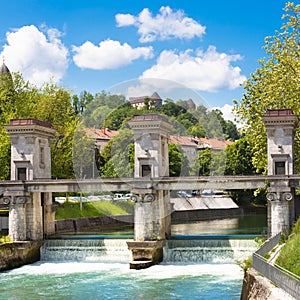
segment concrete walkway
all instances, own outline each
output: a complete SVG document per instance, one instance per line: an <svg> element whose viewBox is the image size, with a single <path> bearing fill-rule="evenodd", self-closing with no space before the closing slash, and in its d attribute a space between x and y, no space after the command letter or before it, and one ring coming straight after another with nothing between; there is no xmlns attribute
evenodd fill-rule
<svg viewBox="0 0 300 300"><path fill-rule="evenodd" d="M238 208L237 204L229 197L215 196L209 196L205 197L201 197L181 198L171 198L170 201L173 206L175 211L186 210L212 209L227 209Z"/></svg>

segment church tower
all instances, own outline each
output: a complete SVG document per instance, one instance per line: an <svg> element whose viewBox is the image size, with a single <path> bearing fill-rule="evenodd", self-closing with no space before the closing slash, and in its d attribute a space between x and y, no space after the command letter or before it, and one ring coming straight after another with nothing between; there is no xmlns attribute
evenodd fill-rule
<svg viewBox="0 0 300 300"><path fill-rule="evenodd" d="M1 67L0 70L0 75L1 79L3 77L7 77L8 79L12 80L12 76L10 71L8 67L7 67L5 63L4 59L3 57L3 62ZM3 78L2 80L4 80Z"/></svg>

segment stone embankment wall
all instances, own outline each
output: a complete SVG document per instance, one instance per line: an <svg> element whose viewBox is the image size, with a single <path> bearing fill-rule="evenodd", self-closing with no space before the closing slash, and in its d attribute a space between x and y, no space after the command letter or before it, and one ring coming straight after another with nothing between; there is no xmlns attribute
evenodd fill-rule
<svg viewBox="0 0 300 300"><path fill-rule="evenodd" d="M72 232L76 232L89 230L106 227L116 227L133 226L134 219L134 215L118 215L116 216L104 216L100 217L78 218L74 218L59 220L55 220L55 233ZM266 207L256 208L248 207L250 208L239 208L225 209L218 209L204 210L198 209L200 210L173 211L171 218L172 222L176 223L177 222L194 221L211 219L218 218L225 218L234 217L242 215L255 214L261 214L266 213Z"/></svg>
<svg viewBox="0 0 300 300"><path fill-rule="evenodd" d="M266 214L266 207L238 207L240 208L222 209L209 209L190 210L174 211L171 216L172 222L191 221L208 220L216 218L227 218L241 216L245 215Z"/></svg>
<svg viewBox="0 0 300 300"><path fill-rule="evenodd" d="M263 300L296 300L281 289L273 285L268 279L264 277L259 275L256 271L252 269L247 269L249 270L245 271L242 290L241 295L241 300L258 300L256 299Z"/></svg>
<svg viewBox="0 0 300 300"><path fill-rule="evenodd" d="M121 227L128 226L133 227L133 215L117 215L115 216L92 217L86 218L74 218L59 220L55 221L55 233L72 232L77 232L89 230L106 227Z"/></svg>
<svg viewBox="0 0 300 300"><path fill-rule="evenodd" d="M1 244L0 247L0 271L10 270L11 269L16 268L21 266L39 261L40 257L40 248L43 242L41 241L28 241L24 242L16 242Z"/></svg>

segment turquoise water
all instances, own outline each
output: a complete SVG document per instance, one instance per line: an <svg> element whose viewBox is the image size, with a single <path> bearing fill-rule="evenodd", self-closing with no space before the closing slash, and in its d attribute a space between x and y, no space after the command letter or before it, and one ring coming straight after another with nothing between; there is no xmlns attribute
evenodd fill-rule
<svg viewBox="0 0 300 300"><path fill-rule="evenodd" d="M203 261L199 262L178 262L168 261L144 270L130 270L128 263L107 262L112 258L116 257L115 252L110 257L108 245L106 250L106 257L101 262L89 261L82 262L74 261L42 261L0 274L0 299L21 300L36 300L45 299L49 300L66 299L93 300L104 299L133 300L137 299L146 300L174 300L188 300L201 299L205 300L216 299L229 300L240 299L243 277L243 270L235 263L234 259L225 259L220 256L222 262ZM246 217L232 218L172 225L173 236L184 235L184 239L189 239L194 235L203 235L203 239L207 239L209 233L211 239L216 239L218 235L237 235L258 234L266 229L266 216L254 216L250 218ZM99 235L109 236L115 239L116 235L123 239L132 238L133 230L126 230L119 232L102 232L90 237L89 243L93 244L92 239L99 239ZM58 253L59 258L72 258L75 253L69 254L64 250ZM205 250L205 257L212 254L210 250ZM83 237L78 235L72 237L76 239ZM195 255L194 249L190 255ZM71 238L68 234L64 238Z"/></svg>
<svg viewBox="0 0 300 300"><path fill-rule="evenodd" d="M127 263L84 263L64 262L60 263L50 262L40 262L0 274L0 299L7 299L23 300L48 299L141 299L145 300L164 299L239 299L242 285L243 272L240 267L233 263L225 264L208 264L204 263L196 264L174 264L164 263L145 270L130 270Z"/></svg>

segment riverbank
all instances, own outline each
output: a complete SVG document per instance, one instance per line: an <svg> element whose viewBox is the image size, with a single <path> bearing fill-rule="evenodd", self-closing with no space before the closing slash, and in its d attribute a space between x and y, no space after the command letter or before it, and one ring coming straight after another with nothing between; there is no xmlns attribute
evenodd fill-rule
<svg viewBox="0 0 300 300"><path fill-rule="evenodd" d="M284 291L273 284L266 278L260 275L253 269L249 268L246 272L245 270L241 295L241 300L283 300L281 299L290 300L296 300L294 298Z"/></svg>
<svg viewBox="0 0 300 300"><path fill-rule="evenodd" d="M10 270L24 265L34 263L40 259L40 248L44 241L23 241L21 242L15 242L5 243L0 245L0 271Z"/></svg>

